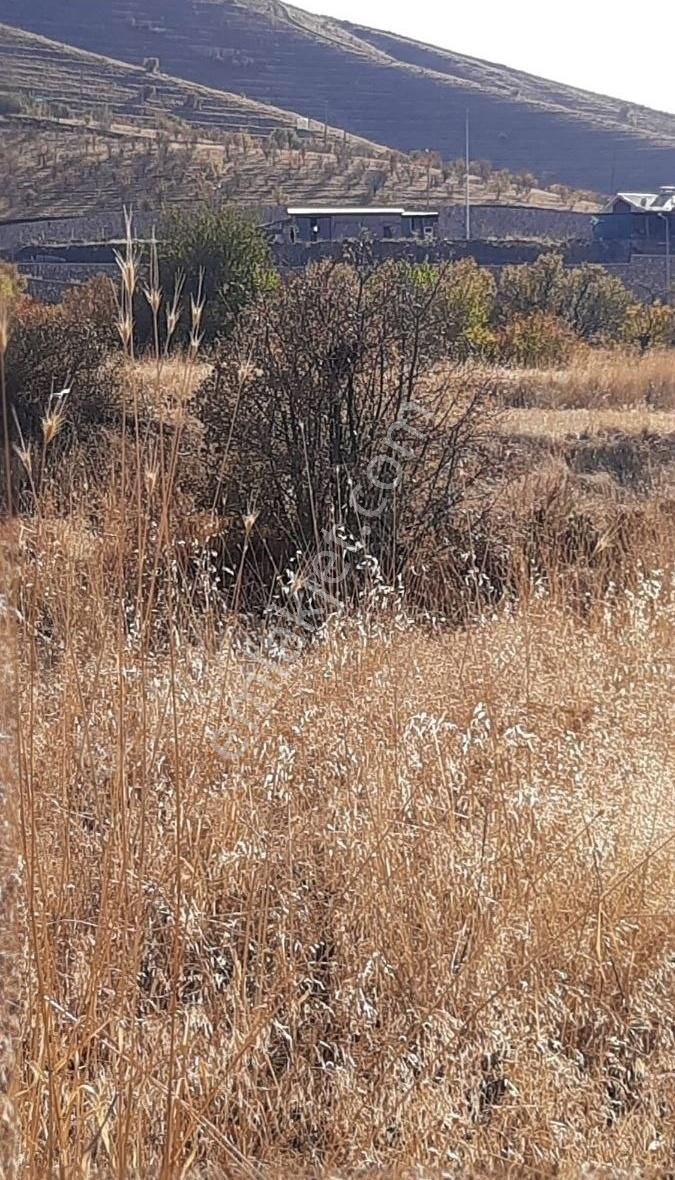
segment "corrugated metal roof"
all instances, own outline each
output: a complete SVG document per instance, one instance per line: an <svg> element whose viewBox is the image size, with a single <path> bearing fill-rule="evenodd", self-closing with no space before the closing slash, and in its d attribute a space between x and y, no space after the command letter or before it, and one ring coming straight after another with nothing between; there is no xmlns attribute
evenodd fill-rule
<svg viewBox="0 0 675 1180"><path fill-rule="evenodd" d="M606 212L611 212L616 202L620 200L626 203L632 208L641 212L670 212L675 211L675 188L664 187L657 193L635 193L619 192L606 207Z"/></svg>
<svg viewBox="0 0 675 1180"><path fill-rule="evenodd" d="M675 188L661 189L652 206L653 209L666 209L671 210L675 208Z"/></svg>

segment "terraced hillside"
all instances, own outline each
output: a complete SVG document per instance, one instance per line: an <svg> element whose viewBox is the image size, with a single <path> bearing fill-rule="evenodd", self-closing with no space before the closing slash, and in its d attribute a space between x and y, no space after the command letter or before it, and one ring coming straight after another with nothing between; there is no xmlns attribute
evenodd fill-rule
<svg viewBox="0 0 675 1180"><path fill-rule="evenodd" d="M363 137L405 151L430 147L449 159L462 153L465 108L471 112L473 155L513 171L528 169L545 181L556 181L598 191L653 186L671 180L675 161L675 117L552 83L390 35L310 15L276 0L109 0L104 9L85 0L0 0L0 20L89 49L108 53L135 64L156 56L167 73L333 123Z"/></svg>
<svg viewBox="0 0 675 1180"><path fill-rule="evenodd" d="M464 177L461 165L443 166L437 158L414 159L293 113L112 60L0 24L0 111L3 90L9 115L0 118L1 217L53 216L117 210L125 203L155 211L164 204L218 196L234 202L255 205L333 201L446 204L463 199ZM472 178L473 199L588 209L588 194L541 191L532 181L492 171L483 164Z"/></svg>
<svg viewBox="0 0 675 1180"><path fill-rule="evenodd" d="M16 112L0 117L0 168L4 180L0 194L0 217L54 216L120 209L123 202L154 209L166 203L185 202L217 193L235 201L264 204L287 193L290 199L310 199L323 184L336 196L345 196L355 177L348 167L338 167L337 157L359 156L360 190L365 194L372 169L382 169L388 150L288 112L233 94L214 90L71 47L9 26L0 25L0 101L5 94L5 110ZM419 167L409 187L423 184ZM321 146L321 158L317 163L312 147ZM331 160L337 183L330 184Z"/></svg>
<svg viewBox="0 0 675 1180"><path fill-rule="evenodd" d="M224 141L197 134L115 124L111 128L74 121L24 117L0 121L0 218L56 217L108 211L119 212L123 205L154 212L168 204L187 204L214 197L250 207L307 203L370 203L376 190L378 204L423 204L429 199L441 206L461 200L463 184L455 172L445 178L438 168L427 169L403 156L386 159L365 149L350 155L340 146L310 140L293 147L280 147L245 133L227 133ZM570 199L534 188L525 195L498 176L485 182L474 176L472 183L475 201L493 202L497 199L527 206L528 202L555 210L569 209ZM588 200L575 203L577 212L593 207Z"/></svg>
<svg viewBox="0 0 675 1180"><path fill-rule="evenodd" d="M152 70L82 50L0 23L0 92L29 100L32 107L46 112L57 110L62 116L85 117L110 124L116 122L137 127L156 127L161 121L173 118L201 130L218 131L245 131L252 136L266 136L278 128L312 128L304 117L236 94L208 88ZM328 129L329 136L344 138L342 130ZM324 125L316 123L315 130L323 134Z"/></svg>

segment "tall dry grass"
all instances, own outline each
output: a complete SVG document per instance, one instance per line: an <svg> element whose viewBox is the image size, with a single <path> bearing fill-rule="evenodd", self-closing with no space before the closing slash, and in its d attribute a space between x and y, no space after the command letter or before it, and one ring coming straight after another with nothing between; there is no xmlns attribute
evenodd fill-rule
<svg viewBox="0 0 675 1180"><path fill-rule="evenodd" d="M232 639L210 650L190 636L168 633L164 650L150 652L101 599L92 605L108 622L84 645L77 615L81 562L67 548L60 557L68 625L55 647L24 618L21 670L21 784L28 843L25 877L31 949L30 998L12 1096L23 1144L21 1166L24 1176L347 1176L377 1174L513 1175L666 1175L675 1140L672 962L675 888L671 663L675 602L670 575L654 572L584 624L542 596L462 632L414 625L399 604L333 624L278 683L270 665L264 718L250 686L250 660Z"/></svg>
<svg viewBox="0 0 675 1180"><path fill-rule="evenodd" d="M542 369L504 370L501 375L506 405L517 407L535 407L542 410L563 410L604 411L642 410L671 411L675 409L675 360L672 349L653 349L642 355L632 350L605 349L581 349L571 363L558 368Z"/></svg>
<svg viewBox="0 0 675 1180"><path fill-rule="evenodd" d="M646 434L675 436L675 411L655 411L643 405L624 409L586 409L582 408L550 409L535 406L508 409L501 414L495 427L504 435L522 435L558 441L577 436L589 437L604 434L631 436Z"/></svg>
<svg viewBox="0 0 675 1180"><path fill-rule="evenodd" d="M149 416L154 415L170 423L180 418L181 411L211 370L211 366L203 361L186 366L186 357L180 354L172 354L161 359L158 373L157 359L149 354L127 362L124 374L125 386L132 399L137 398L140 410ZM186 367L189 373L186 379Z"/></svg>
<svg viewBox="0 0 675 1180"><path fill-rule="evenodd" d="M11 543L18 604L3 702L16 723L4 780L16 795L22 948L8 946L25 1002L0 992L16 1060L2 1099L14 1133L2 1164L27 1180L405 1176L667 1176L675 1150L673 987L675 858L672 652L675 626L672 538L649 502L643 543L610 531L594 533L582 579L568 577L569 547L587 540L547 525L561 509L559 493L544 504L542 564L522 571L517 593L492 607L477 591L486 570L476 567L465 589L476 598L471 625L453 628L431 615L413 620L404 595L374 584L357 611L331 619L289 664L275 658L262 631L223 625L207 602L183 598L172 547L184 526L173 484L182 418L150 462L137 424L146 392L131 386L131 421L106 482L56 512L46 484ZM122 261L121 336L130 350L134 264ZM170 397L193 383L199 332L198 308L182 379L170 372ZM162 359L156 357L154 405L162 404Z"/></svg>
<svg viewBox="0 0 675 1180"><path fill-rule="evenodd" d="M16 646L14 622L8 591L11 582L7 552L12 537L4 532L0 536L0 586L4 588L0 596L0 1178L10 1180L17 1174L15 1168L20 1142L16 1112L12 1100L18 1045L21 1032L21 969L23 953L20 911L19 806L16 755L15 709L10 706L15 697Z"/></svg>

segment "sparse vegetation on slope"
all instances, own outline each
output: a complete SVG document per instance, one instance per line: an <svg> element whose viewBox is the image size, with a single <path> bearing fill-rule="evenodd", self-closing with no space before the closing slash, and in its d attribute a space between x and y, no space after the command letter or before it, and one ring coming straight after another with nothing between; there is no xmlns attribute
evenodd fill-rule
<svg viewBox="0 0 675 1180"><path fill-rule="evenodd" d="M159 59L146 58L144 62L129 64L98 53L83 52L72 46L35 35L18 28L0 24L0 60L2 64L2 91L5 108L3 114L30 114L47 117L56 115L74 121L83 119L109 127L116 124L150 128L172 120L201 130L246 131L252 135L264 136L279 128L296 129L299 115L246 98L241 94L212 89L161 73Z"/></svg>
<svg viewBox="0 0 675 1180"><path fill-rule="evenodd" d="M444 203L462 200L465 173L463 160L444 161L437 153L418 152L409 157L324 125L234 95L214 91L143 69L87 53L0 25L0 63L3 69L3 92L0 96L0 155L5 181L0 199L0 217L47 216L117 210L125 203L159 212L164 205L191 203L201 198L218 197L234 204L266 206L289 202ZM473 200L583 208L596 208L593 195L559 185L543 190L529 170L515 175L479 159L471 164Z"/></svg>
<svg viewBox="0 0 675 1180"><path fill-rule="evenodd" d="M323 138L298 140L295 132L283 130L264 140L241 131L201 138L194 129L175 123L140 130L131 124L110 128L95 124L23 116L20 120L0 120L0 162L7 177L0 198L0 216L21 218L117 211L123 203L159 214L165 206L191 205L210 198L236 205L263 207L296 203L409 204L460 202L463 189L463 169L392 154L384 157L376 148L335 142L324 144ZM503 175L483 180L477 171L471 179L474 201L545 205L554 208L596 208L592 194L561 194L522 184L520 178Z"/></svg>
<svg viewBox="0 0 675 1180"><path fill-rule="evenodd" d="M0 20L141 66L146 59L157 58L165 72L291 110L407 152L428 146L449 160L462 154L464 147L464 113L470 107L476 155L513 172L530 170L543 180L603 192L619 187L642 190L663 183L670 167L675 140L675 117L599 96L369 30L345 26L269 0L217 0L211 4L193 0L113 0L103 13L85 0L34 0L29 9L19 0L0 0Z"/></svg>

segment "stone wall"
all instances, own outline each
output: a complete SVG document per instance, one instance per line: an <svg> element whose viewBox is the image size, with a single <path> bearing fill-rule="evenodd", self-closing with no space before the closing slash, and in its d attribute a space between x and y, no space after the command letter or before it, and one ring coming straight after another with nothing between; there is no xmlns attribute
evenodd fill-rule
<svg viewBox="0 0 675 1180"><path fill-rule="evenodd" d="M512 237L522 239L537 237L560 241L569 238L581 239L592 237L592 219L590 214L544 208L498 205L476 206L472 207L472 237L476 239ZM124 216L121 212L115 213L0 223L0 254L6 254L22 245L82 241L102 241L125 236ZM440 238L463 239L465 228L465 211L462 205L440 206L439 232ZM147 236L158 222L160 214L136 213L134 217L134 229L139 236ZM264 224L270 224L286 217L285 208L277 206L259 207L250 211Z"/></svg>
<svg viewBox="0 0 675 1180"><path fill-rule="evenodd" d="M664 298L666 283L666 263L664 255L648 256L632 253L628 242L598 242L591 239L590 215L563 211L505 206L486 206L473 208L471 242L462 239L464 210L460 205L442 209L440 239L433 242L390 241L376 240L364 248L355 243L278 244L273 249L281 269L292 270L325 258L340 259L353 250L366 249L375 260L400 259L441 262L470 257L490 268L532 262L544 251L559 248L569 266L589 262L602 265L623 280L640 299ZM116 267L100 260L100 244L123 237L125 230L123 214L76 218L68 218L0 225L0 254L10 257L26 246L91 242L90 254L85 245L69 250L66 262L42 260L21 265L32 294L48 300L57 300L65 289L101 272L116 277ZM148 236L156 220L152 215L144 214L133 219L138 236ZM268 225L282 210L270 207L257 213ZM521 236L514 231L520 226ZM573 228L576 236L568 236Z"/></svg>
<svg viewBox="0 0 675 1180"><path fill-rule="evenodd" d="M440 262L472 258L481 265L493 267L534 262L543 253L558 249L568 265L579 265L587 262L603 265L627 264L630 260L630 247L624 243L597 243L590 240L579 240L556 243L526 239L520 240L514 238L500 241L488 239L420 242L410 241L329 242L305 243L277 243L273 248L275 259L282 270L300 269L313 261L358 257L380 261L395 259L399 260Z"/></svg>
<svg viewBox="0 0 675 1180"><path fill-rule="evenodd" d="M117 266L103 263L28 263L19 267L27 282L28 294L45 302L58 302L66 289L85 282L98 275L105 274L113 280L118 279L119 271Z"/></svg>
<svg viewBox="0 0 675 1180"><path fill-rule="evenodd" d="M476 205L471 208L471 238L503 238L513 236L519 238L541 237L559 241L569 238L592 238L592 214L556 209L501 205ZM440 219L440 236L446 238L463 238L465 234L465 207L460 205L442 207Z"/></svg>
<svg viewBox="0 0 675 1180"><path fill-rule="evenodd" d="M104 214L81 217L69 217L0 223L0 256L7 255L24 245L56 244L81 241L95 242L123 238L125 234L124 214L118 214ZM135 214L133 221L136 236L148 235L157 221L157 215Z"/></svg>

